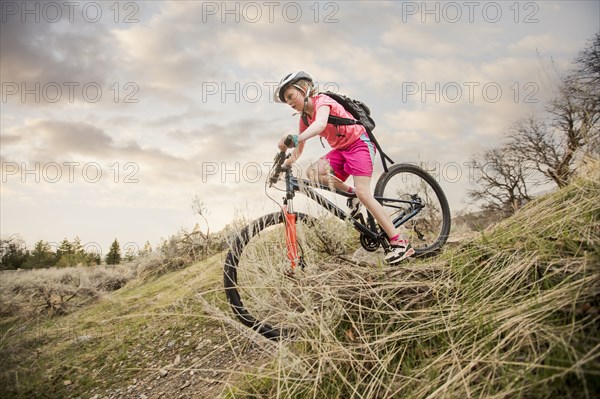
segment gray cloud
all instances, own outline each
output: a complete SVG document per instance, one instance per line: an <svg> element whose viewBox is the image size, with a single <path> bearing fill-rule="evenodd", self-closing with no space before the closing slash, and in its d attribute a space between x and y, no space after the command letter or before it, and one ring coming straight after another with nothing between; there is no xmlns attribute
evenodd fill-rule
<svg viewBox="0 0 600 399"><path fill-rule="evenodd" d="M184 121L193 120L213 115L216 113L213 111L195 106L190 106L185 111L175 114L171 114L164 116L160 116L144 123L145 126L152 127L165 127L180 126ZM176 138L185 136L185 134L183 133L172 132L171 135Z"/></svg>
<svg viewBox="0 0 600 399"><path fill-rule="evenodd" d="M27 82L31 84L38 82L42 84L50 82L95 82L101 84L115 68L119 56L114 51L114 38L108 28L101 24L93 24L82 22L65 22L50 23L42 21L38 23L30 22L23 23L17 18L8 18L0 27L0 45L2 49L2 57L0 63L3 82Z"/></svg>
<svg viewBox="0 0 600 399"><path fill-rule="evenodd" d="M58 154L79 154L101 156L107 154L114 145L113 139L101 129L88 123L82 122L67 122L56 120L38 121L32 128L34 135L41 135L44 139L44 147Z"/></svg>
<svg viewBox="0 0 600 399"><path fill-rule="evenodd" d="M4 134L0 136L0 143L5 146L9 146L22 142L23 138L19 135L8 134Z"/></svg>
<svg viewBox="0 0 600 399"><path fill-rule="evenodd" d="M143 148L136 143L132 142L120 145L101 128L86 122L70 122L58 120L37 120L24 126L11 129L11 134L2 137L12 137L11 142L3 147L3 154L7 161L51 162L79 161L93 159L98 162L108 165L116 161L136 163L148 173L146 177L171 180L183 180L185 172L190 169L188 160L171 155L157 148ZM22 159L23 153L16 150L11 151L12 144L26 144L25 151L29 159Z"/></svg>
<svg viewBox="0 0 600 399"><path fill-rule="evenodd" d="M2 136L3 154L7 162L58 162L87 160L91 159L106 166L116 162L129 162L136 163L144 174L146 182L158 181L183 182L193 179L203 179L206 163L229 164L266 161L258 154L264 151L266 139L274 149L275 138L261 134L269 123L259 120L242 120L224 124L208 124L199 129L173 131L168 135L196 149L194 155L187 157L175 156L165 150L150 146L143 146L133 141L121 143L102 128L88 122L77 122L58 120L35 120L24 125L10 129L9 133Z"/></svg>

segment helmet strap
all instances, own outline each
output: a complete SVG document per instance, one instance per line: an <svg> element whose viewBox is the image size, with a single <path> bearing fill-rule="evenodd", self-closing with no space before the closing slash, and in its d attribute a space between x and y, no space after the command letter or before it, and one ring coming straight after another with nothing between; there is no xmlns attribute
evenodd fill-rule
<svg viewBox="0 0 600 399"><path fill-rule="evenodd" d="M302 114L306 114L306 110L307 108L309 96L308 97L309 91L310 90L304 88L297 84L292 85L304 93L305 96L303 110L302 109Z"/></svg>

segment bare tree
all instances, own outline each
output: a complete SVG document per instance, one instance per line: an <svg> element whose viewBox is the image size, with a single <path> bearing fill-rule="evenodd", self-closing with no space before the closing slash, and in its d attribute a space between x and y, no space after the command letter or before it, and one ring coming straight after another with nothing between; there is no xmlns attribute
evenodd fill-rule
<svg viewBox="0 0 600 399"><path fill-rule="evenodd" d="M208 211L204 203L197 194L196 194L192 200L192 210L201 217L204 221L206 225L207 232L206 233L206 237L210 236L210 231L208 221L206 217L208 213Z"/></svg>
<svg viewBox="0 0 600 399"><path fill-rule="evenodd" d="M197 194L192 200L192 207L193 211L201 217L206 225L206 234L202 233L201 229L199 224L196 225L193 231L186 239L195 243L190 246L193 248L194 257L196 257L196 247L200 247L203 254L206 255L210 252L211 248L211 238L210 227L206 215L208 214L208 210L203 202Z"/></svg>
<svg viewBox="0 0 600 399"><path fill-rule="evenodd" d="M575 67L572 73L565 79L570 95L579 111L579 119L582 138L586 155L594 157L600 156L600 131L599 127L600 115L600 31L591 40L587 46L578 56L575 61Z"/></svg>
<svg viewBox="0 0 600 399"><path fill-rule="evenodd" d="M600 153L599 123L600 115L600 34L596 34L588 46L579 55L575 61L575 68L562 79L556 96L546 108L548 116L546 120L530 117L517 121L509 135L511 149L533 163L537 169L560 187L565 186L573 176L577 163L588 157L598 157Z"/></svg>
<svg viewBox="0 0 600 399"><path fill-rule="evenodd" d="M591 156L598 155L599 148L593 144L597 141L598 123L600 119L599 104L600 98L593 98L587 95L588 89L580 86L575 79L567 78L561 88L559 95L552 101L547 110L551 116L550 125L560 133L562 137L558 143L560 156L559 162L549 165L548 173L560 188L565 186L571 178L574 172L576 161L586 155Z"/></svg>
<svg viewBox="0 0 600 399"><path fill-rule="evenodd" d="M483 202L484 210L501 211L506 215L511 214L525 202L531 199L529 192L534 186L552 181L559 187L567 185L573 176L578 165L589 157L597 159L600 155L600 33L597 33L575 60L575 67L561 79L557 96L546 106L546 117L542 118L531 116L517 121L508 132L508 141L500 147L486 151L472 159L473 168L477 174L476 187L468 192L468 196L473 200ZM534 171L540 172L545 177L535 176Z"/></svg>
<svg viewBox="0 0 600 399"><path fill-rule="evenodd" d="M475 201L483 201L482 207L487 211L501 212L505 216L509 216L525 203L531 199L526 181L531 174L531 170L521 152L513 152L509 146L505 145L485 151L471 160L475 174L475 188L469 190L468 196Z"/></svg>
<svg viewBox="0 0 600 399"><path fill-rule="evenodd" d="M545 122L533 116L529 116L516 122L510 130L508 134L509 140L507 144L507 149L512 152L519 155L522 159L529 161L533 168L540 172L546 177L548 181L553 181L560 187L566 184L574 171L570 167L574 153L574 149L569 150L568 145L565 144L564 139L558 130L554 129Z"/></svg>

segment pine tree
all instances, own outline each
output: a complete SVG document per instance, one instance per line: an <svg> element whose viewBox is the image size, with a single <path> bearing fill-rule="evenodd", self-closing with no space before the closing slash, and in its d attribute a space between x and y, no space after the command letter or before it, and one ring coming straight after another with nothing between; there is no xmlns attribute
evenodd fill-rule
<svg viewBox="0 0 600 399"><path fill-rule="evenodd" d="M120 264L121 258L120 247L118 242L116 238L112 244L108 253L106 257L106 263L107 265L111 265Z"/></svg>
<svg viewBox="0 0 600 399"><path fill-rule="evenodd" d="M143 248L139 253L139 256L142 257L150 255L152 252L152 247L149 241L146 241L146 242Z"/></svg>
<svg viewBox="0 0 600 399"><path fill-rule="evenodd" d="M125 261L130 262L131 262L135 259L136 255L136 249L133 245L129 245L126 250L125 257Z"/></svg>
<svg viewBox="0 0 600 399"><path fill-rule="evenodd" d="M56 265L58 267L71 267L76 265L75 250L73 244L65 238L62 242L56 253L56 260L57 258Z"/></svg>
<svg viewBox="0 0 600 399"><path fill-rule="evenodd" d="M15 270L21 268L26 262L30 256L29 251L25 250L25 245L22 239L16 235L7 239L0 239L0 270Z"/></svg>
<svg viewBox="0 0 600 399"><path fill-rule="evenodd" d="M55 265L56 261L56 256L54 252L52 252L50 245L48 242L41 240L35 244L34 250L31 253L31 255L24 266L24 268L30 269L39 268L47 268Z"/></svg>
<svg viewBox="0 0 600 399"><path fill-rule="evenodd" d="M83 264L87 264L87 258L86 256L84 247L82 246L80 238L77 235L72 243L74 258L74 262L76 265Z"/></svg>

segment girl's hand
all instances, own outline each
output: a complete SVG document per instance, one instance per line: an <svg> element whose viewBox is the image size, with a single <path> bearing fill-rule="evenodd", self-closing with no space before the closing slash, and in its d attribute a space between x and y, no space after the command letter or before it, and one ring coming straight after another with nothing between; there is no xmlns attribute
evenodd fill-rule
<svg viewBox="0 0 600 399"><path fill-rule="evenodd" d="M283 137L278 144L278 147L280 151L285 151L289 148L285 145L286 138L287 140L288 135L287 135Z"/></svg>
<svg viewBox="0 0 600 399"><path fill-rule="evenodd" d="M287 149L294 148L298 146L298 135L285 135L280 141L278 145L278 148L282 151L286 151Z"/></svg>

